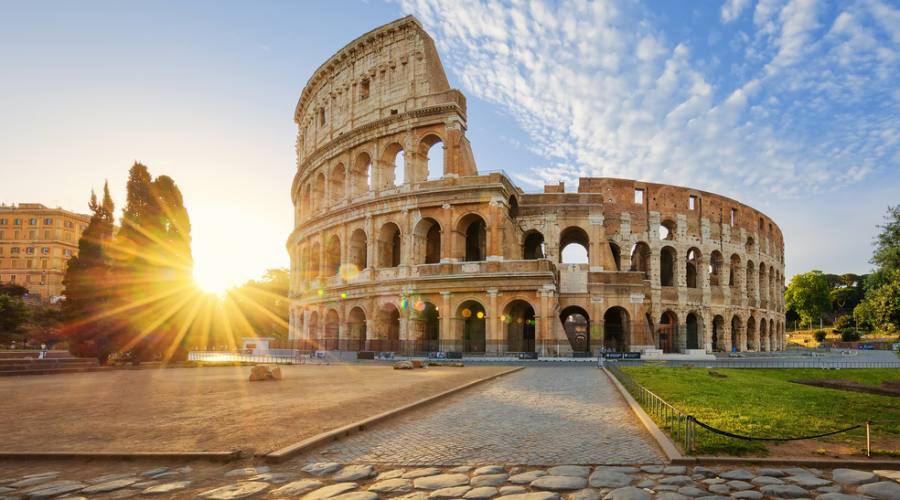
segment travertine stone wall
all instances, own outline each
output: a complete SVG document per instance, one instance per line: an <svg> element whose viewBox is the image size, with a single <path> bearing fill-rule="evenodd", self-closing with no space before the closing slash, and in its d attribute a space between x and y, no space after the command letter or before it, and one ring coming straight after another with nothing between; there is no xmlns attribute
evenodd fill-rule
<svg viewBox="0 0 900 500"><path fill-rule="evenodd" d="M286 246L291 256L291 338L320 342L322 347L359 350L452 351L503 353L533 350L564 353L605 347L616 350L775 350L783 348L783 239L779 228L765 215L734 200L694 189L620 179L581 178L576 192L566 192L563 183L546 187L543 193L525 193L502 173L479 174L466 136L465 96L450 87L432 40L415 18L406 17L371 31L344 47L317 70L303 90L294 118L298 125L297 170L291 189L296 224ZM580 244L587 252L587 263L562 263L563 247ZM578 314L587 322L571 322Z"/></svg>

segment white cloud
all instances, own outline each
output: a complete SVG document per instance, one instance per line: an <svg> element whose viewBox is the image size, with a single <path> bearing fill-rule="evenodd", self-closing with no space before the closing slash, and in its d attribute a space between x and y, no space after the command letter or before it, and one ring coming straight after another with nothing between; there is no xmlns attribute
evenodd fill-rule
<svg viewBox="0 0 900 500"><path fill-rule="evenodd" d="M883 168L897 168L900 111L894 82L900 80L894 26L884 22L898 11L875 0L856 1L843 12L829 12L813 0L760 0L753 11L753 33L733 32L736 70L722 78L700 63L706 56L688 40L674 39L653 24L654 14L629 1L615 2L487 0L453 3L425 0L400 0L404 9L418 16L437 41L445 60L465 91L505 108L532 139L529 147L546 161L523 178L572 183L580 176L624 177L691 185L735 196L747 201L825 191L862 180ZM751 5L737 0L722 7L722 21L731 22ZM870 102L880 94L885 102Z"/></svg>
<svg viewBox="0 0 900 500"><path fill-rule="evenodd" d="M737 19L750 4L750 0L726 0L721 9L721 17L724 23L729 23Z"/></svg>

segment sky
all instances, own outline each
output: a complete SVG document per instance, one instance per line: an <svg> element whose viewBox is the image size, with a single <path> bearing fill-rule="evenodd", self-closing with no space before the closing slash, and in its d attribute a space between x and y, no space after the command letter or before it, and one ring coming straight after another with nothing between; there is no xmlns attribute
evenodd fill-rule
<svg viewBox="0 0 900 500"><path fill-rule="evenodd" d="M289 189L296 168L294 107L307 80L321 63L357 36L406 14L416 15L435 40L452 85L468 95L468 132L480 172L503 169L526 191L539 191L543 182L565 181L572 190L579 176L611 176L690 186L734 197L772 216L785 235L786 276L815 269L836 273L869 271L873 239L888 207L900 201L900 2L884 0L732 0L692 2L620 0L598 1L354 1L22 2L0 0L0 203L37 202L86 213L90 192L108 180L114 200L121 209L128 169L135 160L146 164L153 175L171 175L182 190L191 219L196 276L202 285L215 290L261 276L267 268L289 265L285 242L294 222Z"/></svg>

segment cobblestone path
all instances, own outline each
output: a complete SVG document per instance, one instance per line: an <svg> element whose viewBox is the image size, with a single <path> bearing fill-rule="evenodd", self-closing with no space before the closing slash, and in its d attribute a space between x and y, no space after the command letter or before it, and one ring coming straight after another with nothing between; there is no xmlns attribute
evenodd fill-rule
<svg viewBox="0 0 900 500"><path fill-rule="evenodd" d="M592 366L532 367L460 393L443 402L423 408L312 452L308 459L346 463L388 463L398 465L448 465L497 463L527 465L584 464L655 464L664 462L663 456L620 395L601 371Z"/></svg>

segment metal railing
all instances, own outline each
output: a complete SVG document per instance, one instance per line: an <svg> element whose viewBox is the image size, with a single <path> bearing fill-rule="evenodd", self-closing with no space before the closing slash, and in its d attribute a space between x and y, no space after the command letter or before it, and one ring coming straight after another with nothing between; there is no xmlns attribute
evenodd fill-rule
<svg viewBox="0 0 900 500"><path fill-rule="evenodd" d="M238 352L234 351L192 351L188 353L188 361L215 363L252 363L275 364L299 364L305 362L305 356L298 351L271 353L268 355L255 355L251 353Z"/></svg>
<svg viewBox="0 0 900 500"><path fill-rule="evenodd" d="M694 360L623 360L622 363L635 364L652 363L675 367L691 365L692 366L710 368L726 368L747 369L754 368L758 369L773 368L814 368L825 369L876 368L900 368L900 361L878 361L850 360L842 358L819 358L807 360L774 360L740 359Z"/></svg>

